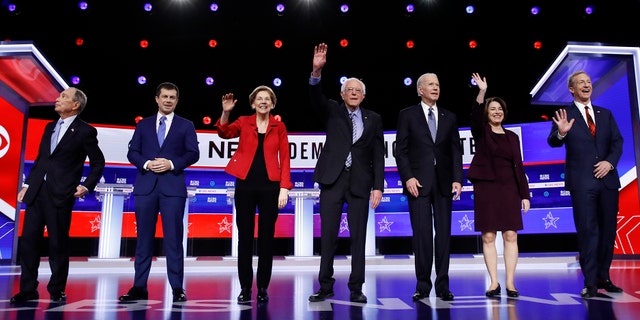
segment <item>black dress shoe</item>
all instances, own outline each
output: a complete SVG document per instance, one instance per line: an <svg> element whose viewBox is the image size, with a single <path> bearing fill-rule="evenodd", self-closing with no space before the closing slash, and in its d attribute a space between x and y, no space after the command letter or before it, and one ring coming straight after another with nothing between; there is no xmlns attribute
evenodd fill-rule
<svg viewBox="0 0 640 320"><path fill-rule="evenodd" d="M501 287L499 283L495 290L494 288L493 290L490 289L485 292L486 297L493 297L500 296L501 292Z"/></svg>
<svg viewBox="0 0 640 320"><path fill-rule="evenodd" d="M510 297L517 297L519 296L519 292L518 290L514 290L506 289L507 293L507 296Z"/></svg>
<svg viewBox="0 0 640 320"><path fill-rule="evenodd" d="M309 296L309 301L312 302L318 302L326 300L326 299L334 296L334 294L333 290L328 290L320 289L320 290L313 294L314 295Z"/></svg>
<svg viewBox="0 0 640 320"><path fill-rule="evenodd" d="M412 297L413 301L418 301L428 297L428 293L423 291L419 291L419 290L415 292Z"/></svg>
<svg viewBox="0 0 640 320"><path fill-rule="evenodd" d="M119 301L123 302L127 301L148 300L148 292L146 288L138 287L133 286L128 292L128 293L119 297Z"/></svg>
<svg viewBox="0 0 640 320"><path fill-rule="evenodd" d="M452 301L454 300L454 296L451 291L447 290L448 291L443 291L441 292L436 294L436 296L444 301Z"/></svg>
<svg viewBox="0 0 640 320"><path fill-rule="evenodd" d="M623 289L615 285L609 280L602 280L604 281L599 281L597 287L599 289L603 289L607 291L608 292L616 293L620 293L623 292Z"/></svg>
<svg viewBox="0 0 640 320"><path fill-rule="evenodd" d="M582 298L592 298L597 296L597 287L593 286L595 287L585 287L581 290L581 294L580 292Z"/></svg>
<svg viewBox="0 0 640 320"><path fill-rule="evenodd" d="M10 303L13 304L17 304L26 302L31 300L35 300L39 299L39 295L37 291L33 291L31 292L20 292L15 295L10 299Z"/></svg>
<svg viewBox="0 0 640 320"><path fill-rule="evenodd" d="M350 297L350 301L353 302L363 303L367 303L367 297L359 290L353 290L355 291L351 291Z"/></svg>
<svg viewBox="0 0 640 320"><path fill-rule="evenodd" d="M251 289L245 288L246 289L241 289L241 291L238 297L237 298L238 303L242 303L249 302L251 299Z"/></svg>
<svg viewBox="0 0 640 320"><path fill-rule="evenodd" d="M173 289L173 302L183 302L187 301L187 298L184 289L180 288L175 288L177 289Z"/></svg>
<svg viewBox="0 0 640 320"><path fill-rule="evenodd" d="M66 294L62 291L59 291L55 292L50 292L50 298L52 302L65 302L67 298Z"/></svg>
<svg viewBox="0 0 640 320"><path fill-rule="evenodd" d="M257 298L258 302L268 302L269 300L268 294L266 288L259 288L258 291Z"/></svg>

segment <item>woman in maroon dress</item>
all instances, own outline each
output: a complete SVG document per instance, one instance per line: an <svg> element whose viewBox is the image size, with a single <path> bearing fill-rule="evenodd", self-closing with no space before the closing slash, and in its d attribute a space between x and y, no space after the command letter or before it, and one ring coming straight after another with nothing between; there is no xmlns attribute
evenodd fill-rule
<svg viewBox="0 0 640 320"><path fill-rule="evenodd" d="M472 122L471 129L475 144L475 153L467 173L467 178L473 185L474 190L475 230L482 233L484 260L491 279L490 287L486 292L487 297L499 296L501 291L497 276L497 263L498 257L495 243L497 231L501 231L504 244L504 258L506 277L506 289L508 297L516 297L520 295L515 287L514 277L518 256L517 231L523 229L522 212L526 213L530 207L530 193L521 155L520 140L517 134L504 128L502 124L507 114L507 106L503 99L495 97L484 99L487 88L486 78L482 78L475 72L472 77L480 89L472 108Z"/></svg>

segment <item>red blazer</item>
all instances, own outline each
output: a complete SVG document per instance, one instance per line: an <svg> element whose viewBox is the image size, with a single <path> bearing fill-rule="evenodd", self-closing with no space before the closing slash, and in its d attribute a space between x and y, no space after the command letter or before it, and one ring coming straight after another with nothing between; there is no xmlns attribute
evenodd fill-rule
<svg viewBox="0 0 640 320"><path fill-rule="evenodd" d="M258 133L256 121L256 114L248 116L242 116L233 122L228 122L224 125L220 123L220 119L218 119L215 125L218 129L218 136L224 139L229 139L239 137L238 148L230 160L225 169L226 172L240 179L246 179L249 170L257 149L258 143ZM274 116L270 115L269 122L265 136L263 148L268 176L270 181L280 181L280 188L292 189L293 187L290 176L290 159L288 137L286 127L283 122L275 120Z"/></svg>

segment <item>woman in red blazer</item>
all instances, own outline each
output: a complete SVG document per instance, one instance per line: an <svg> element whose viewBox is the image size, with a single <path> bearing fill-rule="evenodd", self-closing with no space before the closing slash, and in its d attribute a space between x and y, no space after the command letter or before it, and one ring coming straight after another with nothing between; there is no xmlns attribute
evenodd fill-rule
<svg viewBox="0 0 640 320"><path fill-rule="evenodd" d="M517 231L523 229L522 212L527 212L530 207L530 193L528 183L523 166L519 137L513 132L502 127L507 114L507 105L501 98L495 97L484 99L487 88L487 80L476 73L471 75L480 90L473 104L471 129L475 144L475 153L466 176L472 182L474 189L474 229L482 233L484 259L491 281L489 289L485 293L487 297L500 296L501 290L497 277L497 252L495 243L497 231L501 231L504 244L504 258L506 278L506 292L509 297L516 297L520 295L515 287L514 278L518 255Z"/></svg>
<svg viewBox="0 0 640 320"><path fill-rule="evenodd" d="M234 198L235 202L238 237L238 272L241 289L238 299L239 303L250 302L253 279L252 257L256 207L258 211L258 239L257 298L258 302L268 302L267 289L271 278L273 259L273 242L278 211L288 203L288 192L293 186L290 176L290 161L288 135L285 125L269 113L275 107L277 99L272 89L267 86L257 86L249 96L250 106L256 113L250 116L241 116L233 122L229 124L229 116L237 101L232 92L222 96L222 114L216 125L220 138L229 139L239 137L238 147L224 171L236 177Z"/></svg>

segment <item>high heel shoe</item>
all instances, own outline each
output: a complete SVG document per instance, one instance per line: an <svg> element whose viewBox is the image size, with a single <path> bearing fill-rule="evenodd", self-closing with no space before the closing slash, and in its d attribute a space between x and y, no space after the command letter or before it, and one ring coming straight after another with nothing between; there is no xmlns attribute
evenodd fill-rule
<svg viewBox="0 0 640 320"><path fill-rule="evenodd" d="M509 290L507 287L506 292L507 290L507 296L510 297L518 297L519 295L519 294L518 290Z"/></svg>
<svg viewBox="0 0 640 320"><path fill-rule="evenodd" d="M490 289L485 292L485 294L487 297L491 297L500 296L501 291L501 287L499 283L495 290L494 288L493 290Z"/></svg>

